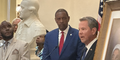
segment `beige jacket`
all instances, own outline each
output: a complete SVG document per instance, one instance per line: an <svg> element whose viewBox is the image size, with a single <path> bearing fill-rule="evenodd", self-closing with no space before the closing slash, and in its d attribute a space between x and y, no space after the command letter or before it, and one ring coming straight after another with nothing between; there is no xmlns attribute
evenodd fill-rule
<svg viewBox="0 0 120 60"><path fill-rule="evenodd" d="M18 40L17 41L14 37L11 43L8 47L7 50L6 55L3 54L5 54L4 51L4 47L0 47L0 60L30 60L29 50L29 46L28 43L27 43L23 41ZM2 42L3 42L3 41L2 40Z"/></svg>

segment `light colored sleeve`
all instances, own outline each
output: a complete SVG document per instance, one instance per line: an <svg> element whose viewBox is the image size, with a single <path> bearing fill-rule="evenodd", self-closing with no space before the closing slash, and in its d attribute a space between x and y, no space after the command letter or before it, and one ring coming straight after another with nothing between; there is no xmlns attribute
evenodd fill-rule
<svg viewBox="0 0 120 60"><path fill-rule="evenodd" d="M45 27L41 26L41 27L35 29L35 32L32 33L34 34L32 39L30 43L31 44L36 40L38 36L42 35L46 35L46 31Z"/></svg>
<svg viewBox="0 0 120 60"><path fill-rule="evenodd" d="M21 58L20 56L21 59L19 60L30 60L30 55L29 48L29 44L27 43L23 45L24 46L20 48L21 50L20 49L21 53L20 52Z"/></svg>

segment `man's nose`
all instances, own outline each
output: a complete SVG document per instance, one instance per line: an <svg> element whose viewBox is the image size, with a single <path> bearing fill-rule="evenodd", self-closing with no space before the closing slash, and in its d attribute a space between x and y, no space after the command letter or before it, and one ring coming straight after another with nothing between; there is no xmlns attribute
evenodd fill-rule
<svg viewBox="0 0 120 60"><path fill-rule="evenodd" d="M61 17L60 22L63 22L63 19Z"/></svg>
<svg viewBox="0 0 120 60"><path fill-rule="evenodd" d="M15 26L16 29L18 26Z"/></svg>
<svg viewBox="0 0 120 60"><path fill-rule="evenodd" d="M79 30L79 34L82 34L82 31Z"/></svg>
<svg viewBox="0 0 120 60"><path fill-rule="evenodd" d="M6 27L6 31L9 31L9 27Z"/></svg>

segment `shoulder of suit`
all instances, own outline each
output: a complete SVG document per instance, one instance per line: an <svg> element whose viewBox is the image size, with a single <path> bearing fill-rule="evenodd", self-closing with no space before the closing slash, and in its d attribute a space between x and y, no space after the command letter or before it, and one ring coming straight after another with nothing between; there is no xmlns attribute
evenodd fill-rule
<svg viewBox="0 0 120 60"><path fill-rule="evenodd" d="M22 40L17 40L16 38L16 43L24 44L28 43Z"/></svg>
<svg viewBox="0 0 120 60"><path fill-rule="evenodd" d="M77 34L78 34L79 30L71 27L68 29Z"/></svg>
<svg viewBox="0 0 120 60"><path fill-rule="evenodd" d="M30 45L26 42L22 40L19 40L14 38L15 45L19 48L22 47Z"/></svg>
<svg viewBox="0 0 120 60"><path fill-rule="evenodd" d="M80 31L78 29L74 28L71 27L71 29L75 30L76 31Z"/></svg>
<svg viewBox="0 0 120 60"><path fill-rule="evenodd" d="M58 28L56 29L55 29L51 31L48 32L47 35L52 34L54 34L60 31L59 30Z"/></svg>

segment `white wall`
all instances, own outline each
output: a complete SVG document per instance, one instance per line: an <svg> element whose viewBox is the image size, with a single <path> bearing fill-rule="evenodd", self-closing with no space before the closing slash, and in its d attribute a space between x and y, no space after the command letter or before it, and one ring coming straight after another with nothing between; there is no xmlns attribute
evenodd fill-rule
<svg viewBox="0 0 120 60"><path fill-rule="evenodd" d="M16 6L21 3L22 0L16 0Z"/></svg>
<svg viewBox="0 0 120 60"><path fill-rule="evenodd" d="M0 0L0 23L5 20L7 20L7 0Z"/></svg>
<svg viewBox="0 0 120 60"><path fill-rule="evenodd" d="M72 27L77 28L78 28L79 19L82 17L87 16L92 16L97 19L98 13L99 4L99 0L38 0L40 1L40 5L39 14L41 21L44 25L49 31L54 29L57 28L57 25L54 19L55 17L54 18L55 12L58 10L56 9L62 8L66 9L68 12L70 16L70 22L69 23Z"/></svg>
<svg viewBox="0 0 120 60"><path fill-rule="evenodd" d="M50 31L58 27L57 26L57 25L54 18L56 18L54 16L56 11L58 10L56 9L63 8L67 10L69 15L70 15L70 22L69 23L72 27L77 28L78 28L79 19L82 17L87 16L92 16L97 19L98 14L99 2L101 0L39 0L40 5L39 14L40 19L42 23L43 23L47 30L48 29ZM18 0L17 3L20 3L21 0Z"/></svg>

